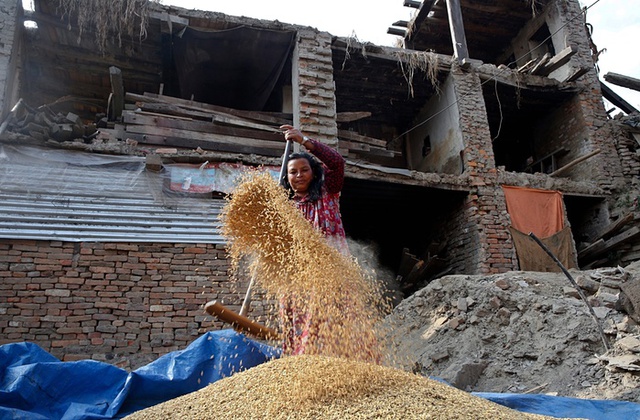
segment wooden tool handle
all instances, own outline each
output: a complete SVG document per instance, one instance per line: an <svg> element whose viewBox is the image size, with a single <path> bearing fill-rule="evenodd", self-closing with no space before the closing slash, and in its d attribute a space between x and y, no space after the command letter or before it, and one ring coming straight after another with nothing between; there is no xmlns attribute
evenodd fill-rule
<svg viewBox="0 0 640 420"><path fill-rule="evenodd" d="M216 317L222 321L231 324L236 330L250 334L258 338L265 339L277 339L279 335L275 330L258 323L229 309L222 304L216 301L211 301L206 304L204 309L207 313Z"/></svg>

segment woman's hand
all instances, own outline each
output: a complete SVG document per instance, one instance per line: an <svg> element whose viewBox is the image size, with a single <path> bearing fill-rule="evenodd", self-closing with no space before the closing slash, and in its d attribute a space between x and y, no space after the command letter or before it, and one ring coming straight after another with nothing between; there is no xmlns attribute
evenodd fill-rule
<svg viewBox="0 0 640 420"><path fill-rule="evenodd" d="M297 143L302 144L304 137L301 131L298 129L290 125L283 125L279 127L283 132L285 140L291 140Z"/></svg>

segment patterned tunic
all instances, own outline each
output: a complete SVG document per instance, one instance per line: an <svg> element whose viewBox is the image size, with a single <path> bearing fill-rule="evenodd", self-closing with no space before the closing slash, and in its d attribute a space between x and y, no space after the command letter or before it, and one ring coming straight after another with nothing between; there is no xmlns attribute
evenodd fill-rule
<svg viewBox="0 0 640 420"><path fill-rule="evenodd" d="M308 140L315 146L312 153L324 164L324 181L321 198L316 201L310 201L306 196L302 198L294 198L295 205L313 226L324 234L329 244L345 255L350 255L341 218L339 206L340 193L343 185L345 161L338 152L320 142L313 140ZM307 346L309 335L318 322L308 311L305 304L296 296L290 295L282 298L280 304L280 314L285 334L283 348L284 354L295 355L304 354Z"/></svg>
<svg viewBox="0 0 640 420"><path fill-rule="evenodd" d="M314 146L313 154L324 164L324 181L321 198L316 201L309 201L308 197L294 198L296 206L313 226L324 234L329 244L345 255L349 255L346 237L340 214L339 203L340 193L343 186L345 161L339 153L330 147L320 142L313 140L309 140Z"/></svg>

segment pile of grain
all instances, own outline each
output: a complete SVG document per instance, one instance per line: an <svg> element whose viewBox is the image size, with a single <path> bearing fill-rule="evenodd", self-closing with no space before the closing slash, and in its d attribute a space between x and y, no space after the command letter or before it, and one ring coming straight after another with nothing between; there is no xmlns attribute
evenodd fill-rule
<svg viewBox="0 0 640 420"><path fill-rule="evenodd" d="M518 412L472 395L438 382L397 369L343 359L304 355L275 360L223 379L195 392L138 412L125 419L130 420L191 419L203 420L220 418L241 419L340 419L363 418L404 419L543 419L548 417Z"/></svg>
<svg viewBox="0 0 640 420"><path fill-rule="evenodd" d="M354 259L346 257L329 245L321 233L314 229L288 198L286 192L266 173L256 172L248 175L234 191L222 213L223 233L230 241L229 254L235 266L247 256L251 257L250 271L258 286L266 290L268 298L284 302L295 302L296 310L311 317L310 337L305 349L305 354L318 354L362 360L380 360L380 352L375 348L376 338L376 326L381 318L382 294L377 283L366 276ZM282 330L286 332L291 326L281 325ZM287 319L280 319L282 325Z"/></svg>

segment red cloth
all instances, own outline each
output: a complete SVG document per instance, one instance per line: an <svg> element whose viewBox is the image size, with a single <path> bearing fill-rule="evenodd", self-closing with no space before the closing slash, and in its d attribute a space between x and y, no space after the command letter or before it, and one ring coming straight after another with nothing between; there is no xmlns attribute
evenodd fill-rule
<svg viewBox="0 0 640 420"><path fill-rule="evenodd" d="M344 180L344 169L345 163L343 158L337 151L322 143L314 140L310 140L315 147L313 153L325 166L324 184L321 198L315 201L309 201L307 197L300 199L294 199L296 206L313 226L324 234L329 244L337 249L345 255L349 254L345 233L340 213L339 202L340 194Z"/></svg>
<svg viewBox="0 0 640 420"><path fill-rule="evenodd" d="M502 186L509 215L514 228L525 234L532 232L539 238L546 238L555 234L564 228L564 208L561 192L555 191L543 190L509 186Z"/></svg>

